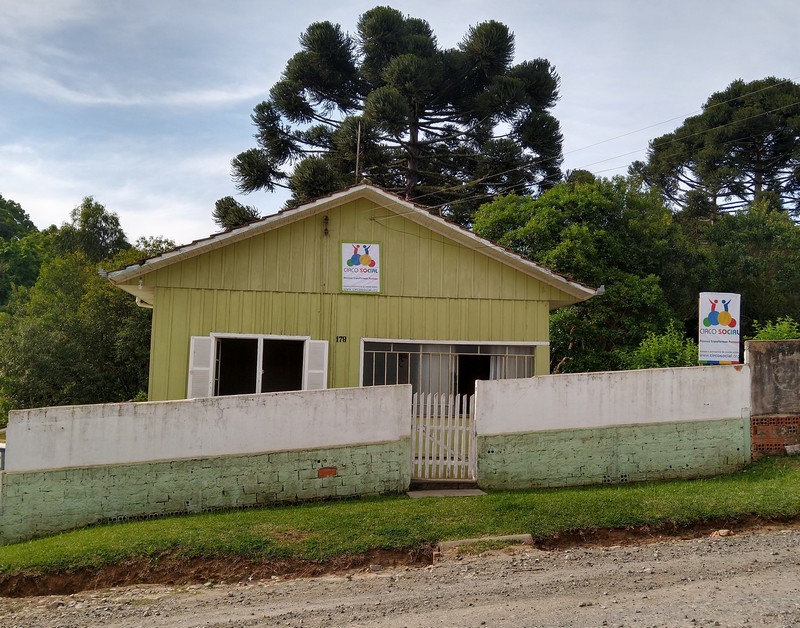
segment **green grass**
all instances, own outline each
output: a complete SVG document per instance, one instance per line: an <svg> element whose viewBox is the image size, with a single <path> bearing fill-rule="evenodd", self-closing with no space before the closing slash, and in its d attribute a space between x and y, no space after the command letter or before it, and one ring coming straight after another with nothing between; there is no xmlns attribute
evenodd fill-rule
<svg viewBox="0 0 800 628"><path fill-rule="evenodd" d="M0 548L0 573L52 571L87 567L141 558L156 560L166 555L189 558L238 556L250 559L295 559L316 561L378 549L413 549L444 540L524 533L540 538L582 529L683 525L714 519L756 515L770 519L800 515L800 459L778 458L763 460L738 473L710 479L559 489L494 491L483 497L410 499L405 496L311 503L98 526Z"/></svg>

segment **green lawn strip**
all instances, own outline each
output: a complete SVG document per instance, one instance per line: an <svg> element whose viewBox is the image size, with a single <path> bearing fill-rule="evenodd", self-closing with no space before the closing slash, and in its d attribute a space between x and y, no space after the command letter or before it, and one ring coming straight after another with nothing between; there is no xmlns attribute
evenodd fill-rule
<svg viewBox="0 0 800 628"><path fill-rule="evenodd" d="M682 525L714 519L756 515L769 518L800 515L800 459L765 459L738 473L710 479L557 489L494 491L483 497L410 499L405 496L322 502L102 525L0 548L0 573L76 569L140 558L157 559L166 555L190 558L235 556L250 559L294 559L316 561L378 549L411 549L444 540L524 533L540 538L582 529L613 528L646 525Z"/></svg>

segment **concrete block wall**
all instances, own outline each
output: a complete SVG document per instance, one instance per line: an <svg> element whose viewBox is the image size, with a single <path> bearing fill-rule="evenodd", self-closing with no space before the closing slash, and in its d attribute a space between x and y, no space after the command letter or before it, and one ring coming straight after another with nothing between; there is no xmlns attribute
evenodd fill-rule
<svg viewBox="0 0 800 628"><path fill-rule="evenodd" d="M408 437L411 385L243 395L163 402L102 404L11 411L9 419L7 471L20 471L234 455L323 448L373 442L380 443Z"/></svg>
<svg viewBox="0 0 800 628"><path fill-rule="evenodd" d="M7 543L107 520L250 506L269 503L404 491L410 483L410 426L411 386L400 386L279 393L138 404L107 404L12 411L7 436L9 452L7 470L0 475L0 542Z"/></svg>
<svg viewBox="0 0 800 628"><path fill-rule="evenodd" d="M800 340L784 340L780 341L746 341L745 346L745 359L751 370L751 403L753 416L786 415L800 415Z"/></svg>
<svg viewBox="0 0 800 628"><path fill-rule="evenodd" d="M710 421L663 423L478 436L478 476L481 487L502 489L602 484L708 476L737 470L750 459L749 426L746 418Z"/></svg>
<svg viewBox="0 0 800 628"><path fill-rule="evenodd" d="M10 542L108 520L352 495L368 495L405 491L410 482L411 386L396 386L247 396L149 404L117 404L14 412L8 432L9 468L0 478L0 542ZM711 475L734 470L750 460L750 370L746 365L549 376L476 383L476 418L479 484L490 489L606 483Z"/></svg>
<svg viewBox="0 0 800 628"><path fill-rule="evenodd" d="M481 381L476 382L476 427L479 435L522 433L532 431L591 428L624 425L710 420L748 417L750 412L750 371L747 365L731 365L584 373L545 376L528 379Z"/></svg>
<svg viewBox="0 0 800 628"><path fill-rule="evenodd" d="M753 458L757 459L765 455L785 455L787 445L800 445L800 340L786 340L784 341L748 341L745 345L745 356L752 372L751 383L751 433Z"/></svg>
<svg viewBox="0 0 800 628"><path fill-rule="evenodd" d="M104 521L206 511L317 499L385 494L406 491L410 482L410 438L390 442L318 449L116 465L104 465L75 468L23 471L0 473L0 543L11 543Z"/></svg>
<svg viewBox="0 0 800 628"><path fill-rule="evenodd" d="M749 368L737 365L562 375L539 377L529 380L505 380L476 383L476 419L479 485L488 488L513 488L626 482L719 474L739 468L750 460Z"/></svg>

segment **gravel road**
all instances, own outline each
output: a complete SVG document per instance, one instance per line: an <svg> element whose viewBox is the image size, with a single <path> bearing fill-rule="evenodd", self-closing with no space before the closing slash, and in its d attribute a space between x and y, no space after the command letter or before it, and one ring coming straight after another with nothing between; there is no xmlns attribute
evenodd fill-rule
<svg viewBox="0 0 800 628"><path fill-rule="evenodd" d="M421 568L382 568L377 564L363 571L308 579L255 581L230 585L138 586L58 596L13 599L0 597L0 625L7 627L174 627L293 626L307 628L341 626L396 627L564 626L573 627L610 626L800 626L800 529L653 543L647 545L543 551L524 546L476 555L446 557L434 565Z"/></svg>

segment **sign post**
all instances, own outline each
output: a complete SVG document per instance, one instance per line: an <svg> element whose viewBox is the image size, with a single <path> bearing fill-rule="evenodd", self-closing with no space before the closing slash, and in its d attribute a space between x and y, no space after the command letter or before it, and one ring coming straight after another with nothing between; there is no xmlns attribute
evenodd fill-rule
<svg viewBox="0 0 800 628"><path fill-rule="evenodd" d="M738 364L740 352L740 315L741 295L732 293L702 292L699 298L699 332L698 336L699 364Z"/></svg>

